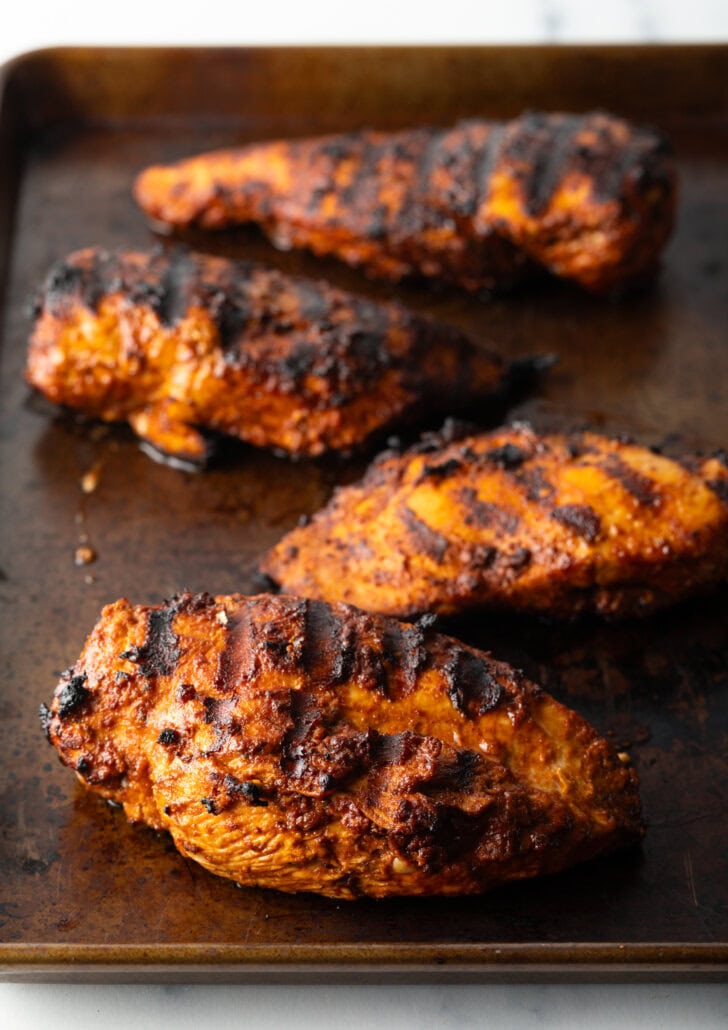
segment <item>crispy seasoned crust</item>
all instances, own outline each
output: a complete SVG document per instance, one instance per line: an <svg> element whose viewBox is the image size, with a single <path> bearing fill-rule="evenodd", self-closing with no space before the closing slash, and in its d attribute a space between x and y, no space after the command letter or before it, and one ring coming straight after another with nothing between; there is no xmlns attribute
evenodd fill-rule
<svg viewBox="0 0 728 1030"><path fill-rule="evenodd" d="M507 287L537 265L594 291L610 291L641 281L654 270L673 223L676 200L676 172L667 141L658 131L637 127L607 114L527 113L509 122L470 119L446 130L426 128L390 133L368 132L253 145L207 153L170 165L149 167L135 180L136 199L153 221L178 228L192 224L215 228L252 221L260 224L279 245L306 247L318 254L332 254L375 275L397 280L412 275L446 280L471 290Z"/></svg>
<svg viewBox="0 0 728 1030"><path fill-rule="evenodd" d="M49 739L86 786L123 805L128 817L170 832L179 850L212 871L247 885L316 892L334 897L475 893L510 880L547 873L638 840L642 833L637 778L589 724L506 665L422 625L407 625L344 606L281 596L192 596L185 593L158 607L133 607L124 599L105 608L76 665L64 674L42 719Z"/></svg>
<svg viewBox="0 0 728 1030"><path fill-rule="evenodd" d="M112 253L91 248L74 253L52 269L39 296L27 367L27 380L52 400L106 420L128 420L136 432L162 452L193 462L203 462L208 450L199 426L294 455L315 456L327 451L348 451L389 430L436 412L487 401L508 387L516 367L481 349L456 330L413 315L395 303L379 303L338 290L325 283L290 277L264 267L184 252Z"/></svg>
<svg viewBox="0 0 728 1030"><path fill-rule="evenodd" d="M724 454L706 459L691 456L680 463L639 446L591 433L540 436L527 426L519 425L453 441L433 434L405 454L386 452L374 462L361 482L338 490L328 504L308 524L289 533L262 561L262 570L287 591L332 601L345 601L387 614L409 616L425 611L449 613L481 606L568 616L590 611L613 617L647 613L723 581L728 574L728 469Z"/></svg>

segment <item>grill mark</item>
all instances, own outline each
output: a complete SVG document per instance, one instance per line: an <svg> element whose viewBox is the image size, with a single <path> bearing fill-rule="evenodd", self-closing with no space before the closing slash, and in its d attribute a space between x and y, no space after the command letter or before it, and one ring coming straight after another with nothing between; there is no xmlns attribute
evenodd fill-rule
<svg viewBox="0 0 728 1030"><path fill-rule="evenodd" d="M470 214L474 215L487 200L490 194L490 182L501 155L501 151L506 129L506 124L492 126L486 137L480 154L475 164L474 171L473 206Z"/></svg>
<svg viewBox="0 0 728 1030"><path fill-rule="evenodd" d="M564 172L568 167L568 155L579 121L574 118L565 118L556 125L555 131L548 132L541 143L540 151L534 156L531 176L524 183L524 199L526 210L531 217L540 214L547 206ZM537 130L534 142L539 139Z"/></svg>
<svg viewBox="0 0 728 1030"><path fill-rule="evenodd" d="M255 319L256 312L246 289L253 275L253 267L248 263L241 264L226 264L215 281L198 281L194 283L194 287L199 296L199 301L207 312L216 329L220 347L223 352L226 363L233 364L238 360L242 360L241 347L241 338L246 330Z"/></svg>
<svg viewBox="0 0 728 1030"><path fill-rule="evenodd" d="M442 131L436 131L430 130L427 134L425 145L413 162L413 177L409 198L410 216L414 214L416 222L421 225L425 220L423 215L426 210L430 219L441 220L437 211L432 209L428 201L430 179L433 171L437 164L437 158L443 141L447 134Z"/></svg>
<svg viewBox="0 0 728 1030"><path fill-rule="evenodd" d="M555 492L553 484L547 479L543 467L536 465L530 465L520 469L513 475L513 479L523 490L527 499L532 502L538 503L550 500Z"/></svg>
<svg viewBox="0 0 728 1030"><path fill-rule="evenodd" d="M362 188L375 170L379 161L386 151L388 147L387 143L373 143L365 138L357 168L353 178L349 185L341 191L340 200L340 208L344 210L349 207L360 208Z"/></svg>
<svg viewBox="0 0 728 1030"><path fill-rule="evenodd" d="M147 615L147 625L145 641L140 647L134 646L121 653L120 657L137 665L142 676L148 678L171 675L176 667L180 657L180 652L177 645L179 641L172 628L173 621L179 610L179 605L172 601L157 609L151 609Z"/></svg>
<svg viewBox="0 0 728 1030"><path fill-rule="evenodd" d="M172 624L178 610L175 605L149 611L147 619L147 633L145 641L139 653L139 666L143 676L148 677L160 675L167 676L173 672L180 657L180 652L178 647L179 639L172 629Z"/></svg>
<svg viewBox="0 0 728 1030"><path fill-rule="evenodd" d="M428 654L424 646L424 627L420 624L402 626L396 623L393 627L387 626L383 638L383 655L390 672L390 681L394 679L401 685L401 695L406 696L416 689L419 676L427 663Z"/></svg>
<svg viewBox="0 0 728 1030"><path fill-rule="evenodd" d="M594 542L599 536L601 528L601 521L599 515L591 505L571 504L556 507L551 513L551 517L576 533L590 543Z"/></svg>
<svg viewBox="0 0 728 1030"><path fill-rule="evenodd" d="M424 522L404 503L399 506L399 515L408 532L413 539L415 548L419 550L439 564L443 559L449 543L447 539Z"/></svg>
<svg viewBox="0 0 728 1030"><path fill-rule="evenodd" d="M227 622L224 646L218 657L218 665L214 687L224 693L230 693L238 689L253 678L257 672L256 649L256 627L253 621L250 605L246 604L227 615Z"/></svg>
<svg viewBox="0 0 728 1030"><path fill-rule="evenodd" d="M186 316L190 305L191 285L195 270L189 257L185 251L175 248L172 252L160 279L158 296L154 309L161 323L167 327L173 327Z"/></svg>
<svg viewBox="0 0 728 1030"><path fill-rule="evenodd" d="M610 454L604 462L602 467L609 477L616 481L641 505L646 507L651 506L656 507L661 504L661 498L657 490L657 485L653 480L632 468L617 454Z"/></svg>
<svg viewBox="0 0 728 1030"><path fill-rule="evenodd" d="M471 487L464 487L460 492L460 500L465 510L465 520L468 525L474 525L482 527L494 526L503 533L514 535L520 525L520 519L516 513L493 503L480 500L475 489Z"/></svg>
<svg viewBox="0 0 728 1030"><path fill-rule="evenodd" d="M356 638L351 620L337 616L332 610L331 606L322 601L308 601L305 612L304 631L305 638L302 661L306 676L313 683L325 683L334 685L342 682L350 678L355 656Z"/></svg>
<svg viewBox="0 0 728 1030"><path fill-rule="evenodd" d="M310 692L292 690L289 694L289 704L288 709L291 726L284 735L281 745L281 770L292 778L299 779L305 774L308 767L306 741L313 730L323 722L324 714L318 706L316 697Z"/></svg>
<svg viewBox="0 0 728 1030"><path fill-rule="evenodd" d="M447 692L455 709L470 718L477 717L495 709L501 702L505 693L501 685L489 672L483 660L460 648L452 647L442 668L448 688Z"/></svg>

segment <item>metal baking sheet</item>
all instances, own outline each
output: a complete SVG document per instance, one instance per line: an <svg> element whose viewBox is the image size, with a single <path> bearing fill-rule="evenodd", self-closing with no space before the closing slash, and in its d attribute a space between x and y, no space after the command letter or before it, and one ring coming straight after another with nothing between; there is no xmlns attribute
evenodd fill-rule
<svg viewBox="0 0 728 1030"><path fill-rule="evenodd" d="M413 307L459 325L506 355L556 350L561 364L512 413L541 425L583 424L632 433L641 441L716 447L728 444L728 94L728 47L526 47L202 50L51 50L24 56L4 69L0 135L3 325L0 376L2 679L0 690L0 976L12 979L103 980L445 980L722 978L728 968L728 598L726 590L640 623L567 625L487 616L452 622L450 630L517 663L630 752L640 774L648 832L643 848L476 898L342 902L239 888L183 859L165 836L126 823L123 814L83 791L44 740L36 713L64 667L75 659L103 604L124 595L138 603L155 602L181 588L218 592L253 590L255 559L301 516L322 504L335 484L360 472L364 462L292 463L242 445L226 447L211 471L195 475L155 464L142 454L128 430L83 422L36 399L23 382L29 299L51 262L80 245L147 247L154 239L130 196L131 177L145 164L239 141L377 126L451 122L464 115L510 116L526 108L607 109L666 128L677 147L682 184L679 223L655 288L619 302L593 299L564 284L544 280L505 297L486 299L409 284L398 289L305 254L276 252L254 228L189 239L212 253L250 257L382 298L396 295ZM98 553L91 566L73 563L80 542ZM94 468L99 487L86 495L80 479Z"/></svg>

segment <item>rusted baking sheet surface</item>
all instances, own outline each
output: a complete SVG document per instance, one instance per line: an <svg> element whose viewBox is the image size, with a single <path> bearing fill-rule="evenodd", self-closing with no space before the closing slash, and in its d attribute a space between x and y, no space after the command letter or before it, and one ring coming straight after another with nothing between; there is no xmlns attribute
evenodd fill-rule
<svg viewBox="0 0 728 1030"><path fill-rule="evenodd" d="M363 465L288 462L243 446L229 446L211 472L194 476L151 463L125 430L79 423L31 399L22 379L30 297L51 261L81 245L147 246L153 238L130 197L131 176L145 164L237 141L349 128L449 122L466 115L508 116L527 108L606 108L668 129L677 147L683 183L679 223L656 288L620 303L594 300L560 283L545 283L490 302L447 291L376 284L334 263L273 250L253 228L191 241L215 253L256 258L381 298L391 296L459 325L507 355L553 349L562 359L538 395L522 402L515 413L543 425L583 424L626 431L651 444L673 433L708 449L728 444L728 254L728 47L674 48L48 51L22 58L6 69L0 126L4 307L0 381L2 673L0 692L0 974L14 979L456 979L721 977L728 966L728 590L641 624L553 626L537 621L482 617L451 624L452 631L517 663L629 750L640 773L649 831L643 849L474 899L344 903L237 888L179 857L168 838L126 824L122 815L81 790L44 741L36 714L61 669L74 660L103 603L123 595L143 604L179 590L248 591L256 556ZM97 552L93 565L73 564L79 544Z"/></svg>

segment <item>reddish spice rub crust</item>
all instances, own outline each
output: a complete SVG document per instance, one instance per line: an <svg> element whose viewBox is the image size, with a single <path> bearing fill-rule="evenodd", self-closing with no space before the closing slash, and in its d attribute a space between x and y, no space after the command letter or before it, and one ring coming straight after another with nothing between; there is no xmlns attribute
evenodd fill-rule
<svg viewBox="0 0 728 1030"><path fill-rule="evenodd" d="M676 203L676 171L669 147L662 134L598 111L589 114L529 113L505 123L475 118L445 130L423 128L391 133L365 131L317 138L257 144L213 152L142 171L135 184L135 198L154 221L174 228L196 224L210 229L251 221L259 223L278 245L306 247L318 254L332 254L375 275L397 280L409 275L446 280L471 290L507 287L538 265L594 291L612 291L640 281L653 272L672 227Z"/></svg>
<svg viewBox="0 0 728 1030"><path fill-rule="evenodd" d="M50 741L86 786L123 805L128 817L171 832L179 850L214 872L245 884L338 897L480 892L510 880L551 872L640 839L642 831L636 775L589 724L525 679L520 672L423 625L407 625L348 607L284 596L217 597L184 594L159 607L133 607L124 599L106 608L74 667L64 674L42 719Z"/></svg>

